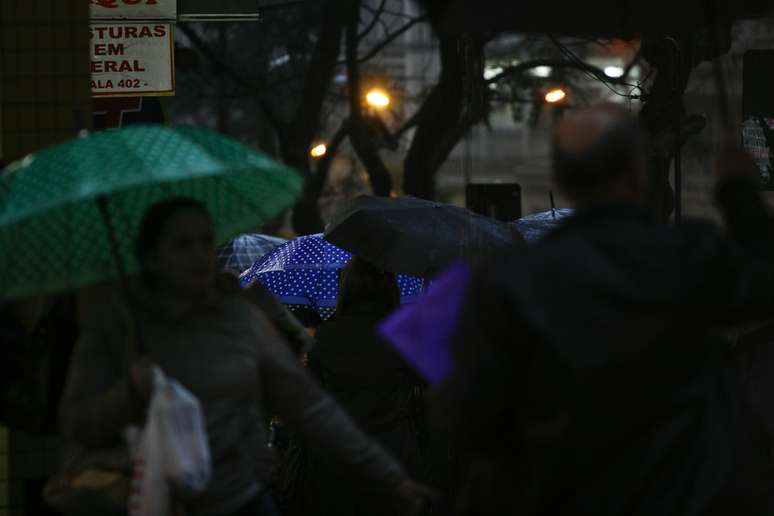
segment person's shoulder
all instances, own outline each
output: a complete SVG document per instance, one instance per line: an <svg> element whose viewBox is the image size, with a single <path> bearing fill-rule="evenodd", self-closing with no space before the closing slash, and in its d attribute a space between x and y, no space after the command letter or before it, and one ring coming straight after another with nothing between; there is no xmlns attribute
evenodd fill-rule
<svg viewBox="0 0 774 516"><path fill-rule="evenodd" d="M228 273L219 273L216 278L215 283L216 291L220 298L220 302L231 309L238 307L244 310L248 310L254 305L254 301L251 297L255 289L245 289L241 286L239 278L232 274Z"/></svg>
<svg viewBox="0 0 774 516"><path fill-rule="evenodd" d="M233 274L225 272L222 272L217 274L215 281L216 288L220 293L228 295L234 295L239 293L242 291L239 278Z"/></svg>

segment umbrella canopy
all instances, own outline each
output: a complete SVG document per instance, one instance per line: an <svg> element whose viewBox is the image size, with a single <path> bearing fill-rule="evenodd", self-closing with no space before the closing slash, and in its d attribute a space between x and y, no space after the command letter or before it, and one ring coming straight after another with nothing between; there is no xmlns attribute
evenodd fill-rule
<svg viewBox="0 0 774 516"><path fill-rule="evenodd" d="M515 228L496 220L478 215L466 209L410 197L390 198L366 196L359 196L348 203L334 218L326 229L325 236L331 242L368 260L386 270L400 273L426 277L440 270L451 263L461 259L471 259L524 243L523 239Z"/></svg>
<svg viewBox="0 0 774 516"><path fill-rule="evenodd" d="M218 248L217 255L219 269L225 272L229 272L240 274L250 268L256 260L272 251L287 241L286 239L262 234L245 234L233 239Z"/></svg>
<svg viewBox="0 0 774 516"><path fill-rule="evenodd" d="M551 32L559 34L619 38L632 38L648 34L685 34L707 25L710 19L722 21L762 15L772 8L770 0L682 0L678 2L666 0L593 0L582 2L566 0L553 0L504 2L500 0L452 0L444 15L444 29L453 32L468 32L489 33L499 31L538 32ZM709 9L713 10L710 17Z"/></svg>
<svg viewBox="0 0 774 516"><path fill-rule="evenodd" d="M253 266L242 274L241 279L242 286L246 287L255 281L259 281L278 297L281 302L293 309L303 306L313 307L324 320L334 314L338 295L339 277L340 271L351 258L352 254L332 244L324 239L322 234L313 234L296 238L282 245L267 255L257 260ZM405 303L414 299L422 290L423 282L421 278L398 275L398 283L401 293L401 301Z"/></svg>
<svg viewBox="0 0 774 516"><path fill-rule="evenodd" d="M159 201L174 197L189 197L201 201L211 213L219 243L266 221L290 206L300 192L302 179L289 168L228 138L208 130L147 125L92 133L40 151L6 167L0 177L0 297L16 297L61 291L116 278L120 273L114 250L123 263L126 274L138 271L134 248L138 226L148 207ZM117 246L111 248L111 237Z"/></svg>
<svg viewBox="0 0 774 516"><path fill-rule="evenodd" d="M568 208L557 209L531 214L514 221L513 223L528 243L535 243L552 230L560 225L562 220L572 215L573 210Z"/></svg>

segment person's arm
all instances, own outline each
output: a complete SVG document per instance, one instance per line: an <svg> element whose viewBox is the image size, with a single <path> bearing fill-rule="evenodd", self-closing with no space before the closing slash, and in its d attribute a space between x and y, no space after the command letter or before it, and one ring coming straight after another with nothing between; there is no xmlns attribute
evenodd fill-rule
<svg viewBox="0 0 774 516"><path fill-rule="evenodd" d="M278 299L267 289L263 285L256 281L248 287L245 291L247 298L264 313L275 326L291 343L294 349L298 354L302 354L308 351L313 347L315 340L306 329Z"/></svg>
<svg viewBox="0 0 774 516"><path fill-rule="evenodd" d="M142 421L145 403L134 391L128 373L128 367L121 366L126 353L124 342L111 342L122 333L111 331L103 325L86 328L77 342L71 361L65 390L60 404L59 419L62 433L67 440L88 446L99 447L122 442L124 429L131 424Z"/></svg>
<svg viewBox="0 0 774 516"><path fill-rule="evenodd" d="M364 434L330 396L325 393L303 368L268 322L256 312L255 320L263 340L259 349L259 371L265 398L287 423L289 427L300 435L313 451L334 460L348 470L353 478L358 478L376 491L392 497L395 513L408 516L418 513L425 502L436 497L433 491L413 481L398 462L378 444Z"/></svg>
<svg viewBox="0 0 774 516"><path fill-rule="evenodd" d="M345 412L306 372L267 321L262 320L262 343L259 359L260 374L264 387L264 393L272 408L278 412L292 430L299 433L302 437L316 452L324 454L349 467L359 475L387 485L396 485L407 478L402 466L374 441L365 436Z"/></svg>

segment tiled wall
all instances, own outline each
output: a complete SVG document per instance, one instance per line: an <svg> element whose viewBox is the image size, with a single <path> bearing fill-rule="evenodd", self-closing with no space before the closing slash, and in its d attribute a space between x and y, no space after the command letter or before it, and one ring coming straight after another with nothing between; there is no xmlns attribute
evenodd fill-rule
<svg viewBox="0 0 774 516"><path fill-rule="evenodd" d="M0 5L0 159L9 162L47 145L62 141L73 136L82 128L91 128L91 106L89 76L89 61L88 0L1 0Z"/></svg>
<svg viewBox="0 0 774 516"><path fill-rule="evenodd" d="M6 428L0 426L0 516L10 516L9 483L9 454L8 437L9 433Z"/></svg>
<svg viewBox="0 0 774 516"><path fill-rule="evenodd" d="M89 80L89 0L0 0L0 161L10 162L43 147L75 136L80 129L91 127L91 104ZM41 506L40 487L46 476L55 471L59 453L57 439L37 438L0 428L0 516L36 516L48 513Z"/></svg>

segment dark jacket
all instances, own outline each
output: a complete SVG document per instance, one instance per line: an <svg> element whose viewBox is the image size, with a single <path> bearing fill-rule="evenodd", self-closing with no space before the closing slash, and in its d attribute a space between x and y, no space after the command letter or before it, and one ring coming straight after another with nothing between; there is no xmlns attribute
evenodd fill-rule
<svg viewBox="0 0 774 516"><path fill-rule="evenodd" d="M317 334L317 345L309 355L309 367L324 387L363 429L397 458L412 475L417 476L419 472L419 451L416 414L418 380L391 349L375 333L376 325L387 315L387 311L375 306L364 306L352 313L336 316L319 327ZM308 515L361 515L380 514L378 500L373 497L372 487L343 482L343 477L334 464L313 457L304 491L298 494L304 498L302 513Z"/></svg>
<svg viewBox="0 0 774 516"><path fill-rule="evenodd" d="M323 385L364 429L375 435L389 431L391 427L411 416L411 397L418 380L399 357L375 332L378 323L387 315L383 312L366 307L357 313L335 317L319 327L317 334L317 346L310 354L310 367Z"/></svg>
<svg viewBox="0 0 774 516"><path fill-rule="evenodd" d="M459 425L461 448L490 457L501 468L500 489L508 489L508 507L518 507L521 513L558 516L571 514L640 515L772 514L768 442L750 412L729 364L729 346L717 331L774 311L774 238L762 202L748 181L736 179L725 182L717 197L727 218L730 240L710 224L689 221L675 227L657 224L646 212L627 206L606 206L578 213L536 246L520 254L502 258L475 277L455 345L457 367L444 392L453 422Z"/></svg>
<svg viewBox="0 0 774 516"><path fill-rule="evenodd" d="M143 288L137 290L134 310L138 331L151 359L170 377L178 381L198 399L202 406L213 465L212 477L205 491L185 503L189 514L226 514L242 506L264 488L269 479L261 477L257 465L268 461L274 455L267 447L267 407L272 407L317 450L347 469L350 475L364 478L388 493L408 478L400 464L358 429L336 403L314 382L267 320L243 293L235 278L223 277L222 285L208 298L198 299L185 308L170 304L162 296ZM105 304L103 313L87 323L76 347L60 409L62 432L68 443L70 466L80 468L94 466L130 469L130 458L123 436L126 426L143 423L144 408L132 391L127 372L130 356L124 305L120 303Z"/></svg>

